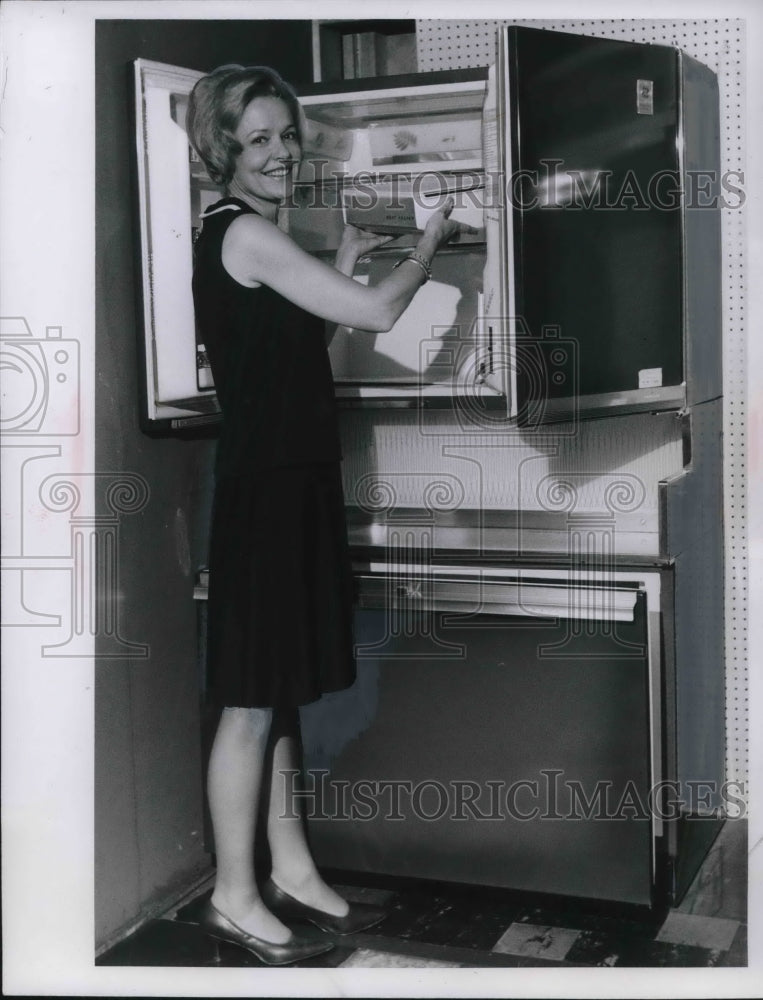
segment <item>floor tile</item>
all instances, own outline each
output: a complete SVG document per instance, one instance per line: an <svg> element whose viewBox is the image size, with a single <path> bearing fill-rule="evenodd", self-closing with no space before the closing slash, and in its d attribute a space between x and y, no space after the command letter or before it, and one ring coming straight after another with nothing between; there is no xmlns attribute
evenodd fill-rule
<svg viewBox="0 0 763 1000"><path fill-rule="evenodd" d="M658 941L621 940L619 949L614 955L614 961L604 961L599 964L620 967L654 968L661 967L693 968L712 967L720 965L724 954L718 950L706 949L689 945Z"/></svg>
<svg viewBox="0 0 763 1000"><path fill-rule="evenodd" d="M433 959L422 958L412 955L404 955L368 949L358 949L341 963L342 968L354 967L365 968L455 968L460 967L459 963L455 963Z"/></svg>
<svg viewBox="0 0 763 1000"><path fill-rule="evenodd" d="M418 936L429 928L442 910L444 903L442 898L424 890L414 889L398 893L390 902L388 914L378 927L379 933L389 937L407 939Z"/></svg>
<svg viewBox="0 0 763 1000"><path fill-rule="evenodd" d="M615 966L623 949L621 944L628 939L620 935L594 930L585 930L579 932L578 936L568 952L566 957L568 961L588 966Z"/></svg>
<svg viewBox="0 0 763 1000"><path fill-rule="evenodd" d="M724 825L695 879L677 909L683 912L747 921L747 824L744 820L729 820Z"/></svg>
<svg viewBox="0 0 763 1000"><path fill-rule="evenodd" d="M726 954L724 955L720 964L727 967L747 967L748 963L748 935L746 925L740 925L731 946Z"/></svg>
<svg viewBox="0 0 763 1000"><path fill-rule="evenodd" d="M394 888L345 884L343 875L336 889L351 901L383 905L389 910L386 919L371 931L349 937L333 936L334 949L298 965L304 968L362 967L375 968L441 968L640 967L743 967L747 965L746 890L747 843L745 823L726 823L680 906L668 913L582 901L536 897L427 883L396 883ZM252 954L233 945L220 944L218 962L215 945L197 926L199 911L211 892L211 882L199 887L160 920L153 920L97 960L96 964L114 966L263 967Z"/></svg>
<svg viewBox="0 0 763 1000"><path fill-rule="evenodd" d="M577 938L580 932L563 928L521 923L513 923L493 946L493 951L531 957L538 957L550 960L559 960L564 959Z"/></svg>
<svg viewBox="0 0 763 1000"><path fill-rule="evenodd" d="M657 941L688 945L725 951L730 947L738 929L740 922L722 918L704 916L673 911L668 916L656 937Z"/></svg>
<svg viewBox="0 0 763 1000"><path fill-rule="evenodd" d="M338 884L332 884L332 888L350 903L365 903L382 906L389 904L396 894L395 890L383 889L372 887L357 886Z"/></svg>
<svg viewBox="0 0 763 1000"><path fill-rule="evenodd" d="M517 956L455 946L436 944L400 938L393 939L371 933L357 936L353 940L356 947L439 961L466 967L523 967L530 960ZM533 964L559 965L559 963L545 962L540 959L534 959Z"/></svg>
<svg viewBox="0 0 763 1000"><path fill-rule="evenodd" d="M413 928L410 935L414 940L479 950L490 951L497 940L517 918L520 907L515 903L508 903L490 899L466 898L456 895L444 897L435 912L429 914L427 921Z"/></svg>
<svg viewBox="0 0 763 1000"><path fill-rule="evenodd" d="M624 937L653 940L665 920L665 914L654 912L645 908L636 915L624 915L615 911L601 910L587 906L575 906L571 903L560 903L557 907L533 905L522 908L516 922L563 927L580 931L599 932Z"/></svg>

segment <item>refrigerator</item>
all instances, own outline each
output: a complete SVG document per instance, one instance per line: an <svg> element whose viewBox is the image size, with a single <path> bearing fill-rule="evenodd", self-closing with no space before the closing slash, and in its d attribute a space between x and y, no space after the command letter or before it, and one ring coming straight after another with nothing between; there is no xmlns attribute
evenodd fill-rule
<svg viewBox="0 0 763 1000"><path fill-rule="evenodd" d="M497 32L495 63L488 69L318 85L300 97L306 120L303 161L293 199L280 222L304 248L331 262L346 218L385 231L385 217L406 232L359 262L355 280L374 284L413 244L430 211L452 192L455 215L478 231L451 243L435 258L432 277L391 331L376 335L334 328L330 350L338 398L350 405L437 407L472 423L505 419L530 427L578 416L672 409L720 395L720 304L715 278L720 251L720 181L717 83L712 72L677 49L511 26ZM135 64L136 154L143 285L144 424L148 428L171 430L216 418L216 397L203 347L195 338L190 287L192 241L201 213L218 194L188 144L183 127L188 93L200 73L138 59Z"/></svg>
<svg viewBox="0 0 763 1000"><path fill-rule="evenodd" d="M720 217L723 200L717 84L713 72L677 49L514 26L497 30L495 63L485 69L319 84L300 96L305 118L303 161L292 201L278 223L309 251L331 263L346 222L396 234L394 240L359 261L355 280L376 283L414 245L430 211L450 192L455 215L474 229L436 254L432 277L387 334L327 328L335 386L347 427L363 426L353 458L357 481L346 483L357 591L357 685L302 711L308 820L318 862L330 868L473 883L648 906L683 893L723 816L717 795L696 824L693 805L662 800L684 781L723 783L724 750L722 595L713 582L722 579ZM190 294L193 234L204 208L219 196L190 150L183 128L187 96L199 73L140 60L135 65L137 175L144 291L144 426L149 433L172 433L217 420L218 406L203 348L195 336ZM453 455L474 467L484 460L495 479L537 475L513 507L462 500ZM375 439L399 441L397 460L380 471L373 467ZM582 424L608 424L602 447L589 446ZM641 462L662 440L673 457L668 464ZM441 436L428 452L421 444L426 435ZM429 457L416 465L404 448ZM453 485L452 511L441 484Z"/></svg>

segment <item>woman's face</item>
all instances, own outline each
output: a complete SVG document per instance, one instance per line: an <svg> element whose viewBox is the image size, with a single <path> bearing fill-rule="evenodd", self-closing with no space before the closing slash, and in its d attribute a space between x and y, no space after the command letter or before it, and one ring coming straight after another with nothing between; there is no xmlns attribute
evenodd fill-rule
<svg viewBox="0 0 763 1000"><path fill-rule="evenodd" d="M247 105L234 135L242 148L236 159L230 190L248 196L272 217L278 207L291 193L295 173L301 154L296 127L287 104L278 97L264 96L255 98Z"/></svg>

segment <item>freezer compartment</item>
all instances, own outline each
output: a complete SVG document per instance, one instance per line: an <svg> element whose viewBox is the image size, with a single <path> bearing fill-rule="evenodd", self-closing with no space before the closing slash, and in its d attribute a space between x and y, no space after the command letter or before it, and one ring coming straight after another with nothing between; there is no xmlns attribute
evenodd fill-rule
<svg viewBox="0 0 763 1000"><path fill-rule="evenodd" d="M482 164L481 124L485 85L484 79L432 84L427 84L424 77L420 85L324 95L307 95L300 98L307 123L300 180L310 183L324 181L328 176L376 173L412 173L420 170L441 169L452 171L480 169Z"/></svg>
<svg viewBox="0 0 763 1000"><path fill-rule="evenodd" d="M515 372L506 347L507 326L502 294L494 288L502 273L498 243L500 222L490 205L496 176L486 177L483 166L494 156L494 143L486 145L484 122L486 107L496 108L497 90L488 88L482 71L478 79L428 84L424 75L414 84L397 88L303 97L310 134L293 200L283 225L302 248L330 260L340 243L345 223L397 237L359 263L354 278L371 285L381 280L415 242L430 216L449 191L455 200L453 217L475 231L460 234L434 259L433 280L423 287L391 332L373 335L339 326L333 333L330 351L339 400L399 405L458 406L464 398L476 399L478 408L510 410Z"/></svg>
<svg viewBox="0 0 763 1000"><path fill-rule="evenodd" d="M454 317L453 287L459 289L458 265L447 263L438 278L443 304L429 292L418 295L430 334L413 321L415 345L459 325L458 339L473 337L463 325L476 319L473 336L484 343L471 377L461 381L427 362L413 364L408 345L378 351L335 347L341 398L377 404L447 406L477 414L491 432L496 407L523 426L617 413L673 409L718 396L719 386L720 237L718 92L714 74L674 49L513 26L498 32L496 65L476 78L418 76L395 88L366 79L358 90L304 96L304 156L294 205L282 223L306 249L332 259L344 225L343 193L363 186L426 178L453 185L483 177L482 233L460 241L466 279L473 277L477 248L482 247L481 303L468 292ZM191 152L183 126L188 95L200 72L137 59L134 78L135 138L143 307L143 419L150 428L215 419L216 399L195 333L191 292L192 240L200 215L217 193ZM369 267L379 273L416 238L410 231ZM414 206L409 225L425 225L425 215Z"/></svg>
<svg viewBox="0 0 763 1000"><path fill-rule="evenodd" d="M540 606L484 601L477 585L451 580L435 588L434 609L420 609L415 576L408 594L399 593L398 606L383 605L376 588L360 579L356 631L358 680L353 688L326 697L302 710L309 831L317 863L330 868L459 882L649 905L652 901L654 831L649 809L652 738L646 593L635 588L622 588L627 595L622 620L576 620ZM440 599L450 603L455 585L466 611L436 609ZM538 581L535 598L548 588L548 581Z"/></svg>

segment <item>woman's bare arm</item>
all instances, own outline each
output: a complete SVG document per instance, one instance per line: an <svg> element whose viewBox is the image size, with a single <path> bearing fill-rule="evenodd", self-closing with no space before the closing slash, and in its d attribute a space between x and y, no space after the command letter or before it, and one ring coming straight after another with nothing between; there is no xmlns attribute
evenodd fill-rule
<svg viewBox="0 0 763 1000"><path fill-rule="evenodd" d="M258 215L248 214L234 221L225 236L222 251L222 263L234 279L247 286L265 284L304 309L329 321L372 332L384 332L391 328L410 302L423 280L423 271L415 262L409 262L391 271L378 285L371 287L362 284L328 264L308 254L272 223ZM417 251L431 261L438 248L463 227L447 219L447 210L433 215L417 244Z"/></svg>

